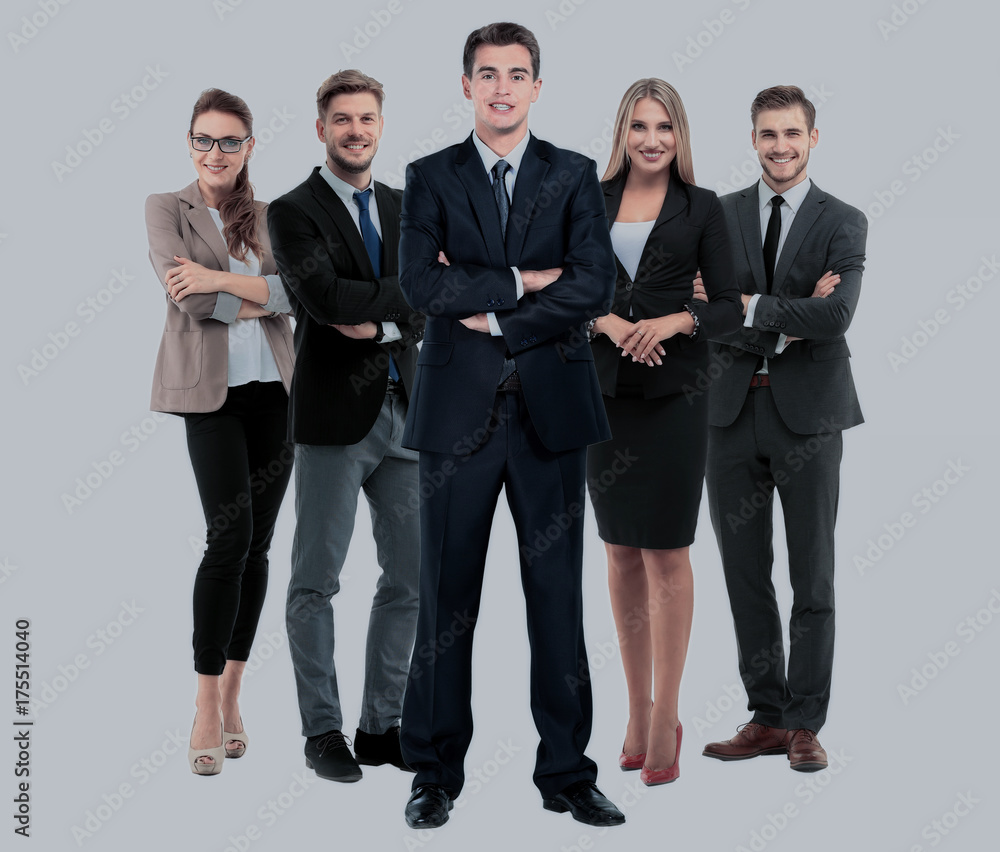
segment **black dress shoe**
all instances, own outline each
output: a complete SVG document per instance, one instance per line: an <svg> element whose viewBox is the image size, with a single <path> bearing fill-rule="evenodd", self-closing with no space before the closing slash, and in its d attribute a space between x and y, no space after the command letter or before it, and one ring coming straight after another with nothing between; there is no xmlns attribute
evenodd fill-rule
<svg viewBox="0 0 1000 852"><path fill-rule="evenodd" d="M436 784L423 784L414 789L404 811L406 822L412 828L434 828L439 827L449 820L449 811L454 807L453 800L446 789Z"/></svg>
<svg viewBox="0 0 1000 852"><path fill-rule="evenodd" d="M365 733L358 727L354 744L355 756L358 763L364 765L378 766L388 763L402 770L409 772L416 772L406 764L401 754L400 743L400 728L397 724L384 733L378 735Z"/></svg>
<svg viewBox="0 0 1000 852"><path fill-rule="evenodd" d="M574 819L580 822L594 826L610 826L624 824L625 816L601 793L592 781L581 780L570 785L551 798L543 798L543 808L559 813L569 811Z"/></svg>
<svg viewBox="0 0 1000 852"><path fill-rule="evenodd" d="M348 748L345 737L338 729L319 736L307 737L305 747L306 766L315 771L317 776L324 779L342 782L356 782L362 778L362 770Z"/></svg>

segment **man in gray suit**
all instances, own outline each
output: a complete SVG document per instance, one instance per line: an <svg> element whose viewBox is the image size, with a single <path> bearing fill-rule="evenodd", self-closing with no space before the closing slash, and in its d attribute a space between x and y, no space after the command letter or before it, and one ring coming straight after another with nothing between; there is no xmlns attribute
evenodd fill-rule
<svg viewBox="0 0 1000 852"><path fill-rule="evenodd" d="M703 754L723 760L740 760L764 754L787 754L792 770L814 771L827 767L827 755L815 736L825 721L830 694L834 639L834 531L838 502L843 430L863 422L852 377L845 335L859 298L868 223L861 212L822 191L805 175L810 151L818 142L814 107L797 86L778 86L759 92L751 108L752 140L764 173L756 185L721 198L729 226L745 321L740 331L710 345L718 376L711 385L707 480L711 517L720 549L736 631L740 669L753 717L731 740L707 744ZM779 493L785 523L793 603L789 627L790 650L786 675L781 623L771 578L773 490Z"/></svg>

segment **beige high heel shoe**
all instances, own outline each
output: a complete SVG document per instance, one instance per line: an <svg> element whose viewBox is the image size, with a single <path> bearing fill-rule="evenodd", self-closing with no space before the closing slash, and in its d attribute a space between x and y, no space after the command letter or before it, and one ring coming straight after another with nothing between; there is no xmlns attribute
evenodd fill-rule
<svg viewBox="0 0 1000 852"><path fill-rule="evenodd" d="M226 757L230 759L238 759L244 755L248 746L249 739L245 730L239 733L223 732L223 744L225 748ZM238 741L241 745L234 748L229 747L230 741ZM242 728L242 717L239 722Z"/></svg>
<svg viewBox="0 0 1000 852"><path fill-rule="evenodd" d="M219 747L200 749L192 749L189 740L188 761L193 774L208 776L219 774L222 770L223 761L226 754L225 745L226 741L224 737L222 743ZM211 763L203 763L198 761L202 758L211 758ZM220 721L220 734L225 737L222 731L222 725Z"/></svg>

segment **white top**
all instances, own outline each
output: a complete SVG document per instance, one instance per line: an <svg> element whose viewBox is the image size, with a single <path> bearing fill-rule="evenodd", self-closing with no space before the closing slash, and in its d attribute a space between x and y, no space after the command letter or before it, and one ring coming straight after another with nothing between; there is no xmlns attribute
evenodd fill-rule
<svg viewBox="0 0 1000 852"><path fill-rule="evenodd" d="M257 318L237 319L229 324L228 339L228 386L233 387L256 381L262 382L281 381L281 377L269 345ZM260 277L260 261L252 252L248 252L246 263L230 256L228 269L231 273L256 277ZM219 210L208 208L213 220L221 234L224 227Z"/></svg>
<svg viewBox="0 0 1000 852"><path fill-rule="evenodd" d="M655 220L639 222L614 222L611 228L610 235L615 253L630 278L634 282L643 251L649 236L655 224Z"/></svg>

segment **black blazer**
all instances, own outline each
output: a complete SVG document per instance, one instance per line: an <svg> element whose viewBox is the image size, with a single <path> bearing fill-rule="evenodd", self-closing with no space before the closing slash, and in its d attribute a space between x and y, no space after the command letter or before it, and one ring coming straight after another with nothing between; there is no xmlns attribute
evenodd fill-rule
<svg viewBox="0 0 1000 852"><path fill-rule="evenodd" d="M415 342L422 336L423 317L411 311L399 289L397 270L401 192L375 182L375 194L382 234L381 277L376 279L361 234L347 209L316 167L307 180L270 204L268 220L272 249L296 318L294 337L297 365L292 378L289 411L289 439L299 444L346 445L357 443L367 435L378 416L385 396L390 352L395 359L407 393L412 389L416 358ZM404 338L386 345L346 337L329 324L359 324L366 321L397 323Z"/></svg>
<svg viewBox="0 0 1000 852"><path fill-rule="evenodd" d="M462 455L489 424L506 349L516 358L525 402L534 428L548 450L562 451L609 439L610 435L589 346L579 327L609 310L614 282L614 263L594 161L531 137L517 174L505 239L488 176L470 135L469 139L408 165L400 237L400 287L411 305L428 316L403 443L416 449ZM512 265L529 271L564 266L561 278L538 293L525 294L518 302ZM478 313L494 311L503 334L502 338L466 329L458 320ZM438 264L438 252L443 250L452 265Z"/></svg>
<svg viewBox="0 0 1000 852"><path fill-rule="evenodd" d="M680 333L662 342L666 355L662 364L641 371L644 398L654 398L698 388L699 376L706 376L709 354L706 340L736 330L742 321L742 307L734 272L728 230L719 200L713 191L685 184L672 176L666 197L644 248L634 282L616 257L617 279L612 313L633 321L658 317L684 310L687 304L698 315L699 331L694 339ZM592 343L602 393L615 396L621 352L605 334L596 336ZM625 183L624 177L603 184L608 227L612 227L620 206ZM693 300L693 278L700 267L709 303Z"/></svg>
<svg viewBox="0 0 1000 852"><path fill-rule="evenodd" d="M863 422L850 365L850 352L845 335L859 300L866 245L867 219L861 211L820 190L813 183L791 225L776 266L771 295L766 295L757 183L720 199L729 224L740 292L747 294L763 293L755 308L753 328L742 327L712 343L713 359L723 368L712 384L709 396L711 424L728 427L741 411L759 356L767 356L771 393L779 413L788 428L801 435L843 430ZM841 275L842 280L827 298L810 298L816 283L829 269ZM775 356L779 333L800 337Z"/></svg>

